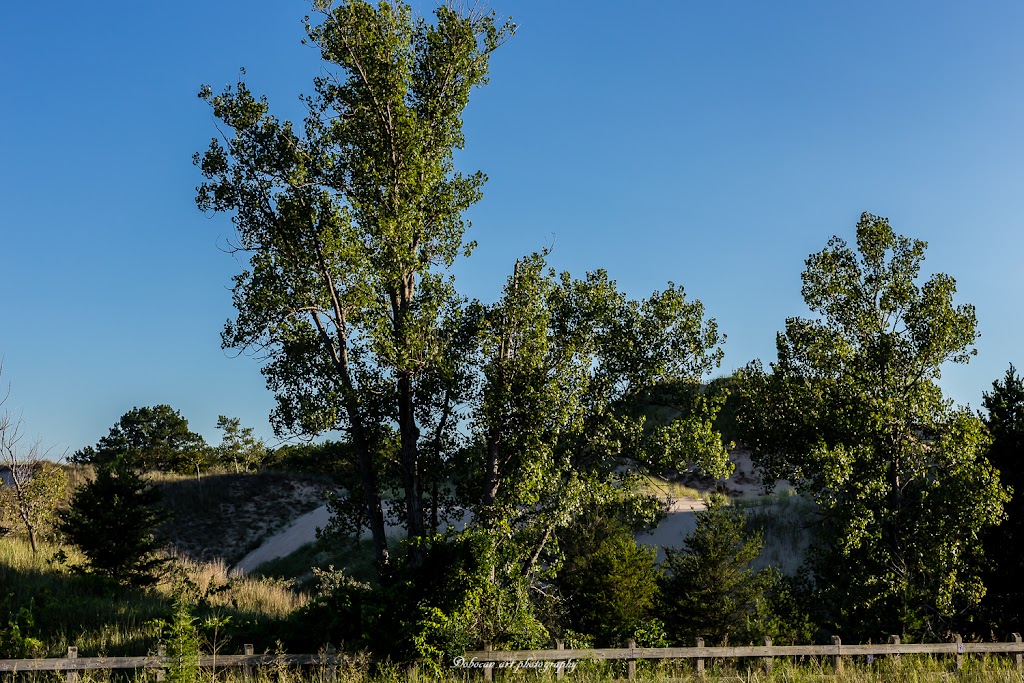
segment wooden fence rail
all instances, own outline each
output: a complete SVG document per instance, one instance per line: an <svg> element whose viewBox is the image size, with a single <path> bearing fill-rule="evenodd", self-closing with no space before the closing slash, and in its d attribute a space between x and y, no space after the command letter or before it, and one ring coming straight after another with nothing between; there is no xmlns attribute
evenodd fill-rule
<svg viewBox="0 0 1024 683"><path fill-rule="evenodd" d="M861 656L873 661L874 657L907 654L948 655L954 657L956 670L963 668L963 654L989 653L1011 655L1018 670L1023 669L1024 649L1020 634L1013 633L1009 642L964 643L958 635L952 642L903 644L897 636L891 637L888 643L843 645L838 636L833 636L831 645L774 646L768 638L763 646L741 646L705 647L703 639L698 639L695 647L639 648L632 642L625 648L581 649L565 649L560 641L555 649L520 651L494 651L486 646L484 650L467 652L454 662L457 667L481 670L485 681L493 680L493 670L545 662L552 663L557 677L561 678L568 665L578 660L627 661L628 678L634 678L637 660L695 659L697 673L703 673L706 659L762 658L770 669L772 658L808 656L829 658L836 669L842 669L843 658Z"/></svg>
<svg viewBox="0 0 1024 683"><path fill-rule="evenodd" d="M573 662L580 660L626 661L628 678L635 678L637 660L695 659L697 673L703 673L706 659L762 658L769 669L773 658L806 656L829 657L835 669L841 669L845 657L867 657L869 662L876 656L911 654L948 655L954 657L956 670L962 669L964 654L992 653L1013 656L1017 670L1024 668L1024 645L1019 634L1013 633L1009 642L964 643L958 635L952 642L903 644L898 637L891 637L889 643L843 645L839 637L833 636L831 645L774 646L768 638L762 646L707 647L700 638L694 647L640 648L631 641L626 648L565 649L561 641L552 649L521 651L493 651L486 644L484 650L467 652L452 663L455 667L482 671L485 682L493 680L493 669L537 667L537 663L551 663L557 677L561 678ZM0 660L0 672L65 671L67 683L79 683L79 672L87 670L154 669L158 681L164 680L164 671L176 663L177 659L164 656L162 650L156 656L134 657L78 657L77 648L69 647L65 658ZM296 665L319 665L328 667L328 679L333 681L335 668L350 661L329 648L322 654L301 654L255 655L251 645L244 645L244 655L201 655L196 662L200 667L253 667L277 664ZM408 673L415 679L415 666Z"/></svg>
<svg viewBox="0 0 1024 683"><path fill-rule="evenodd" d="M155 669L157 681L163 680L165 670L177 663L176 658L163 656L161 646L161 654L141 657L78 657L77 647L69 647L66 658L26 659L0 659L0 672L53 671L63 671L67 673L67 683L79 683L79 672L86 670L140 669ZM320 665L333 668L350 661L345 657L336 655L331 647L322 654L261 654L253 654L253 645L244 645L245 654L233 655L202 655L197 658L197 665L204 668L231 667L252 667L275 664L296 665Z"/></svg>

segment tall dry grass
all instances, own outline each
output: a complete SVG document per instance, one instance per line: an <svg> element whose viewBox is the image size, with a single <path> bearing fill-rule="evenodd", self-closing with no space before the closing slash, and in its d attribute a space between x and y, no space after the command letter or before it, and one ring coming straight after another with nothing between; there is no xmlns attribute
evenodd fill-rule
<svg viewBox="0 0 1024 683"><path fill-rule="evenodd" d="M204 563L175 558L171 569L154 588L144 590L113 585L109 582L74 570L84 559L73 548L42 544L38 553L33 553L27 542L17 538L0 538L0 613L1 629L25 607L31 615L31 625L24 634L43 641L41 656L60 656L70 646L78 646L81 656L138 656L154 651L160 636L159 621L166 621L171 612L174 593L183 585L190 585L201 611L230 617L238 624L255 622L266 623L284 620L308 601L309 596L296 591L286 581L230 575L223 563ZM54 559L59 550L67 555L65 560Z"/></svg>

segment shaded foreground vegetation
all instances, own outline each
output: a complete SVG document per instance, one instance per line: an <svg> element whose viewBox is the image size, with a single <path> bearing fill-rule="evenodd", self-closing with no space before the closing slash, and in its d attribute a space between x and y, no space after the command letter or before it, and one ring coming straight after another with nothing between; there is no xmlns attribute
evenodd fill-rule
<svg viewBox="0 0 1024 683"><path fill-rule="evenodd" d="M78 646L80 656L137 656L156 651L157 644L166 637L166 625L173 619L175 594L183 594L194 606L194 617L205 645L234 647L233 634L244 632L246 640L268 649L278 640L283 624L309 597L276 580L229 577L223 563L198 563L178 558L174 571L149 590L125 587L99 576L73 572L67 565L82 559L72 554L66 557L53 546L42 546L40 553L32 553L27 543L11 537L0 540L0 617L6 614L6 621L0 621L0 653L7 658L64 656L68 646ZM216 629L220 642L212 641Z"/></svg>
<svg viewBox="0 0 1024 683"><path fill-rule="evenodd" d="M863 661L848 662L838 671L828 662L811 658L800 661L775 660L769 668L759 660L709 662L703 675L699 675L693 665L674 662L638 663L636 681L653 683L741 682L746 683L796 683L828 681L835 683L919 683L954 679L967 683L1012 683L1024 680L1020 673L1006 657L982 656L966 660L961 672L953 671L949 661L938 657L905 655L900 657L880 658L869 664ZM182 683L222 681L226 683L332 683L339 681L358 683L403 683L412 680L452 683L482 680L482 673L453 667L436 675L410 670L406 665L390 662L372 663L364 657L353 657L349 663L330 668L321 666L293 667L283 664L272 664L246 675L239 669L202 670ZM574 683L607 683L626 680L625 663L579 662L559 680L553 672L527 669L493 671L493 679L498 683L513 681L518 683L562 680ZM81 674L81 683L139 683L152 680L153 673L140 671L86 671ZM65 683L65 674L54 672L26 672L0 675L0 680L22 683Z"/></svg>

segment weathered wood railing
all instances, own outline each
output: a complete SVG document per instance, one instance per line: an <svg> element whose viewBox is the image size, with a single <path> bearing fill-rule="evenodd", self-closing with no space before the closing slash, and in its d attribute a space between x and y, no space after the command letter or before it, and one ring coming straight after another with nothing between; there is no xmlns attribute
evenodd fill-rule
<svg viewBox="0 0 1024 683"><path fill-rule="evenodd" d="M628 678L635 678L637 662L641 660L695 660L696 671L702 675L707 659L762 658L769 669L774 657L827 657L837 670L842 668L844 657L866 657L870 663L877 656L912 654L948 655L954 657L956 671L963 668L963 655L986 653L1012 656L1018 672L1024 668L1024 645L1019 634L1013 633L1009 642L964 643L958 635L952 642L903 644L898 637L891 637L889 643L843 645L839 637L833 636L831 645L774 646L768 638L761 646L729 646L707 647L700 638L694 647L639 648L632 642L626 648L566 649L559 640L555 649L520 651L494 651L485 646L485 650L468 652L451 662L455 668L481 670L485 681L493 680L493 670L509 668L552 668L559 679L580 660L626 661ZM0 660L0 672L65 671L67 683L79 683L79 672L87 670L153 669L158 681L164 680L164 671L178 662L175 658L164 656L162 648L157 655L142 657L78 657L77 648L69 647L65 658ZM328 681L336 678L336 668L350 661L329 648L320 654L253 654L252 645L244 645L244 655L200 655L195 662L199 667L210 668L242 667L248 669L268 665L319 665L326 668ZM410 677L415 679L415 668L410 668Z"/></svg>
<svg viewBox="0 0 1024 683"><path fill-rule="evenodd" d="M805 656L828 658L836 669L842 669L844 657L866 657L870 663L877 656L912 654L948 655L955 658L955 669L960 670L963 666L963 655L985 653L1012 655L1018 671L1022 669L1024 649L1020 634L1013 633L1009 642L965 642L957 635L953 641L941 643L903 643L895 635L885 644L859 644L843 645L839 637L832 636L832 645L818 645L774 646L768 638L762 646L737 646L705 647L703 639L698 639L695 647L653 648L639 648L632 642L625 648L581 649L565 649L560 641L555 649L520 651L494 651L487 647L480 651L468 651L454 662L455 667L481 670L485 681L493 680L493 669L535 668L552 668L560 679L566 669L574 668L573 663L580 660L626 661L628 678L635 678L636 662L640 660L695 660L696 672L702 674L707 659L762 658L770 669L772 658ZM543 667L539 663L551 663Z"/></svg>
<svg viewBox="0 0 1024 683"><path fill-rule="evenodd" d="M176 664L178 659L165 656L162 646L157 655L141 657L79 657L77 648L69 646L67 656L63 658L29 659L0 659L0 672L57 671L65 671L67 683L79 683L79 672L86 670L151 669L155 671L157 681L163 680L166 669ZM241 667L248 669L263 665L320 665L328 668L328 680L333 679L334 668L347 662L347 658L336 655L331 647L322 654L253 654L253 645L244 645L244 654L234 655L199 655L194 664L204 668L220 668Z"/></svg>

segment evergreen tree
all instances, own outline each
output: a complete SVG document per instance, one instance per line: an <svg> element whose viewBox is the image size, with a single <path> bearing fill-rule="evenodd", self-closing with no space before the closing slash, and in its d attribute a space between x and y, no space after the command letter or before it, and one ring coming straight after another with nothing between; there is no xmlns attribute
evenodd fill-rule
<svg viewBox="0 0 1024 683"><path fill-rule="evenodd" d="M117 457L98 466L95 478L74 493L69 509L62 514L61 531L86 555L87 563L85 569L89 572L108 577L127 585L142 586L154 583L167 560L159 554L160 546L153 532L163 520L163 514L155 507L160 498L159 492L144 481L124 457Z"/></svg>
<svg viewBox="0 0 1024 683"><path fill-rule="evenodd" d="M565 601L564 616L567 626L577 632L594 636L598 642L614 647L619 646L650 618L658 595L658 581L660 573L655 563L656 549L637 544L631 529L619 520L607 516L592 508L559 535L559 546L564 554L564 560L556 582Z"/></svg>
<svg viewBox="0 0 1024 683"><path fill-rule="evenodd" d="M706 509L696 513L696 529L685 540L681 549L667 548L663 569L667 570L661 586L660 610L670 641L682 645L692 645L696 637L707 637L713 642L724 642L734 638L747 639L755 636L767 606L767 593L777 577L773 570L755 571L748 565L760 554L763 547L762 535L746 531L746 517L740 510L729 506L724 496L716 495L711 498Z"/></svg>

